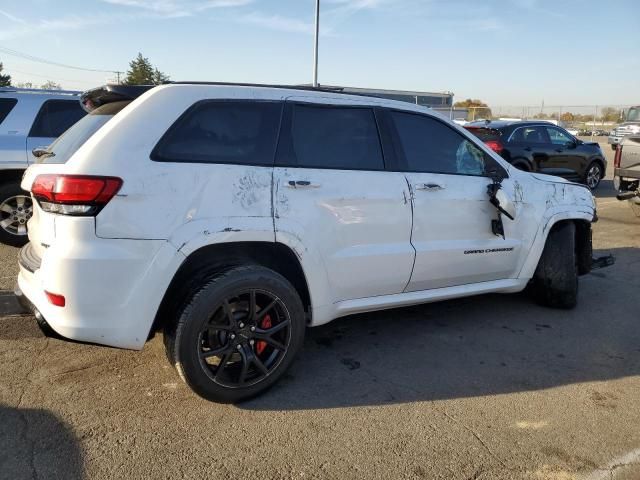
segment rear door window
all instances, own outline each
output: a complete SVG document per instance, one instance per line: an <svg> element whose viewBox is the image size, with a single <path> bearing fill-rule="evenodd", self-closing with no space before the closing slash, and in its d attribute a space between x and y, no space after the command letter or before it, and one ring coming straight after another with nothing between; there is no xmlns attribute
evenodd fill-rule
<svg viewBox="0 0 640 480"><path fill-rule="evenodd" d="M247 165L273 165L282 108L282 102L230 101L206 100L195 104L182 115L167 132L153 150L151 157L154 161L195 163L223 163Z"/></svg>
<svg viewBox="0 0 640 480"><path fill-rule="evenodd" d="M278 154L278 164L283 166L353 170L384 170L384 164L382 150L374 113L371 108L297 104L289 104L283 128L285 133Z"/></svg>
<svg viewBox="0 0 640 480"><path fill-rule="evenodd" d="M484 175L490 165L494 165L494 161L481 149L458 132L440 121L425 115L393 111L389 113L395 132L394 147L401 171L412 172L470 175Z"/></svg>
<svg viewBox="0 0 640 480"><path fill-rule="evenodd" d="M527 127L521 127L515 130L511 136L509 141L512 142L534 144L549 143L549 138L545 127L539 126L529 126Z"/></svg>
<svg viewBox="0 0 640 480"><path fill-rule="evenodd" d="M29 133L29 137L54 138L58 137L87 114L78 100L47 100L42 106Z"/></svg>
<svg viewBox="0 0 640 480"><path fill-rule="evenodd" d="M9 98L0 98L0 125L4 120L10 113L17 103L17 99Z"/></svg>

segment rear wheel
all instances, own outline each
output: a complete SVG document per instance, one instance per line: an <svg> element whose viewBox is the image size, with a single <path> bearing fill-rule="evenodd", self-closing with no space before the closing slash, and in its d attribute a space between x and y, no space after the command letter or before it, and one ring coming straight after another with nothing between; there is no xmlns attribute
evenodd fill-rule
<svg viewBox="0 0 640 480"><path fill-rule="evenodd" d="M0 242L11 246L20 247L24 245L28 242L27 231L27 221L31 218L33 209L31 197L22 190L19 184L11 182L0 185Z"/></svg>
<svg viewBox="0 0 640 480"><path fill-rule="evenodd" d="M186 383L199 395L210 400L226 403L233 403L256 396L273 385L285 372L302 346L305 332L305 319L303 305L294 287L280 274L260 266L241 266L232 268L216 276L194 294L175 325L169 327L165 333L165 343L169 357Z"/></svg>
<svg viewBox="0 0 640 480"><path fill-rule="evenodd" d="M575 307L577 303L578 283L578 271L575 247L575 224L571 222L563 222L553 227L549 235L531 283L531 292L538 303L551 307L569 309Z"/></svg>
<svg viewBox="0 0 640 480"><path fill-rule="evenodd" d="M591 190L595 190L599 184L604 175L603 166L599 162L595 161L588 166L583 181Z"/></svg>

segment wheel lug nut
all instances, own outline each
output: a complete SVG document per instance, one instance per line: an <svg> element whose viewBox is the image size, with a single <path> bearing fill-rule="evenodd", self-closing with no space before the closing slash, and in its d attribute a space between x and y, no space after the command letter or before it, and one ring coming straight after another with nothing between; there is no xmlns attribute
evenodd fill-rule
<svg viewBox="0 0 640 480"><path fill-rule="evenodd" d="M239 343L236 348L239 350L243 348L242 347Z"/></svg>
<svg viewBox="0 0 640 480"><path fill-rule="evenodd" d="M255 332L256 328L257 327L253 326L249 329L253 332Z"/></svg>
<svg viewBox="0 0 640 480"><path fill-rule="evenodd" d="M236 338L236 335L235 334L231 334L230 337L232 340Z"/></svg>
<svg viewBox="0 0 640 480"><path fill-rule="evenodd" d="M254 341L252 338L249 342L249 344L253 346L255 342Z"/></svg>
<svg viewBox="0 0 640 480"><path fill-rule="evenodd" d="M244 328L244 323L240 323L239 326L240 328Z"/></svg>

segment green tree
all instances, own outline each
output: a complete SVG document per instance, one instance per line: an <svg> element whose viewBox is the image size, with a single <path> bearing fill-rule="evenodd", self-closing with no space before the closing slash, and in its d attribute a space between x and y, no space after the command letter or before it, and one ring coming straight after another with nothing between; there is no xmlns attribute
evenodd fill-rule
<svg viewBox="0 0 640 480"><path fill-rule="evenodd" d="M130 85L156 85L164 83L168 81L170 77L162 72L152 65L148 58L144 57L141 53L138 53L137 57L130 62L124 83Z"/></svg>
<svg viewBox="0 0 640 480"><path fill-rule="evenodd" d="M469 109L468 120L489 119L493 116L491 110L488 105L480 100L476 99L465 99L467 100L456 102L454 104L454 108L465 108Z"/></svg>
<svg viewBox="0 0 640 480"><path fill-rule="evenodd" d="M11 76L7 74L8 75L3 75L2 73L3 69L3 65L0 61L0 87L6 87L11 86Z"/></svg>

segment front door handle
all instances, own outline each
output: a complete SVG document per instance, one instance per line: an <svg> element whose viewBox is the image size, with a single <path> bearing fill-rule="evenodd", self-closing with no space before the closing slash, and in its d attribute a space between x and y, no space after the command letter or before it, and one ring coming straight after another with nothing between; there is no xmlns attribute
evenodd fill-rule
<svg viewBox="0 0 640 480"><path fill-rule="evenodd" d="M446 187L442 184L432 183L423 183L421 184L416 184L415 186L416 190L436 191L444 189Z"/></svg>
<svg viewBox="0 0 640 480"><path fill-rule="evenodd" d="M560 153L564 151L562 148L559 148L555 150L556 152Z"/></svg>
<svg viewBox="0 0 640 480"><path fill-rule="evenodd" d="M316 188L320 186L317 184L313 184L309 181L305 180L289 180L288 182L288 186L292 188Z"/></svg>
<svg viewBox="0 0 640 480"><path fill-rule="evenodd" d="M525 147L524 150L530 152L532 151L532 148L530 147Z"/></svg>

